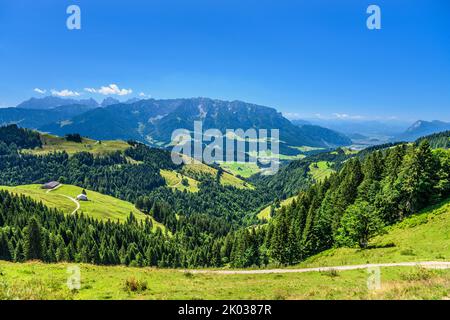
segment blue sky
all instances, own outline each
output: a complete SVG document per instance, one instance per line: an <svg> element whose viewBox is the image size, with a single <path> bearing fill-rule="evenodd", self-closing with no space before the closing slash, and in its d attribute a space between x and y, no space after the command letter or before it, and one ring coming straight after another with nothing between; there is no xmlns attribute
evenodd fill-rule
<svg viewBox="0 0 450 320"><path fill-rule="evenodd" d="M314 1L218 0L148 0L107 1L103 0L42 0L38 1L0 0L0 106L13 106L31 96L39 97L50 93L67 95L79 93L82 98L93 97L100 100L106 96L97 92L124 94L115 98L126 99L143 93L158 98L196 97L200 96L231 100L236 99L271 106L293 117L312 117L318 114L323 117L365 118L369 119L394 117L407 120L428 119L450 120L450 2L446 0L371 0ZM366 9L371 4L380 5L382 12L382 30L373 31L366 29ZM71 31L66 28L66 8L73 3L81 7L82 29ZM115 83L118 88L99 90ZM34 88L46 90L45 94L35 93ZM96 93L89 93L85 88L95 89Z"/></svg>

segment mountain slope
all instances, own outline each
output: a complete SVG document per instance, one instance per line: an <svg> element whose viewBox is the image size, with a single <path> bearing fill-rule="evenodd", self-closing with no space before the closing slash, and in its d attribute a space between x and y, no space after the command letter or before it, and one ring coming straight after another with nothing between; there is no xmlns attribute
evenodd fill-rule
<svg viewBox="0 0 450 320"><path fill-rule="evenodd" d="M397 137L397 140L402 141L413 141L423 136L429 135L440 132L450 130L450 123L445 122L436 120L432 121L427 121L419 120L411 126L403 133Z"/></svg>
<svg viewBox="0 0 450 320"><path fill-rule="evenodd" d="M387 234L376 237L370 241L370 250L366 250L346 248L331 249L309 258L299 265L303 267L331 266L372 263L406 262L415 261L450 261L450 198L438 205L425 209L420 213L407 218L401 222L386 229Z"/></svg>

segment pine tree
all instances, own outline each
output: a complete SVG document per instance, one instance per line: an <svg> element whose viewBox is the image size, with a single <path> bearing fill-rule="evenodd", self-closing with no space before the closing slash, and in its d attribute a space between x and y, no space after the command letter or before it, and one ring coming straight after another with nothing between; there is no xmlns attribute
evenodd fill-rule
<svg viewBox="0 0 450 320"><path fill-rule="evenodd" d="M19 240L17 243L16 247L14 251L14 262L23 262L27 259L26 258L23 245L22 246L22 241Z"/></svg>
<svg viewBox="0 0 450 320"><path fill-rule="evenodd" d="M405 160L397 183L400 184L400 188L402 192L404 199L403 209L406 214L414 213L428 205L435 194L434 188L437 183L437 177L438 165L435 158L434 158L428 141L426 139L422 141L417 149L412 148L405 158Z"/></svg>
<svg viewBox="0 0 450 320"><path fill-rule="evenodd" d="M10 261L12 258L11 251L11 247L7 237L5 233L4 235L0 228L0 260Z"/></svg>
<svg viewBox="0 0 450 320"><path fill-rule="evenodd" d="M24 250L26 259L29 260L35 260L42 259L42 249L41 230L40 226L36 218L32 217L29 221L28 225L26 229L25 242L25 246Z"/></svg>

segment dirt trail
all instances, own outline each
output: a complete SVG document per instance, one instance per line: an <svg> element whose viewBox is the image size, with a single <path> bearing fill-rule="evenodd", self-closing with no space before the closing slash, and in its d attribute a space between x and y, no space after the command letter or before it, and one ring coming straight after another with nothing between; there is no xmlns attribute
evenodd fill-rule
<svg viewBox="0 0 450 320"><path fill-rule="evenodd" d="M62 196L70 200L76 204L76 209L70 214L73 215L80 209L80 203L75 199L69 196L63 195L59 195Z"/></svg>
<svg viewBox="0 0 450 320"><path fill-rule="evenodd" d="M75 203L76 207L76 209L70 214L73 215L80 209L80 203L75 199L69 196L60 194L58 194L56 195L64 197L70 200ZM52 191L57 190L59 188L63 186L63 184L61 184L56 187L52 189L47 190L46 192L47 194L51 192Z"/></svg>
<svg viewBox="0 0 450 320"><path fill-rule="evenodd" d="M412 262L390 263L367 264L326 267L307 268L297 269L272 269L250 270L183 270L184 272L188 272L196 274L222 274L226 275L241 274L260 274L283 273L295 273L318 272L323 272L335 270L338 271L344 271L361 269L365 269L377 267L419 267L435 269L450 269L450 262L439 262L428 261L424 262Z"/></svg>

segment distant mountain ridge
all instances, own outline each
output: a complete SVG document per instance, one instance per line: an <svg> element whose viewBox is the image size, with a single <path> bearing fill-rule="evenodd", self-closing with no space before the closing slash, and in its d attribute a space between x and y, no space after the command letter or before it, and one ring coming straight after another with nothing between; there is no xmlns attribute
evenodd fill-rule
<svg viewBox="0 0 450 320"><path fill-rule="evenodd" d="M94 108L99 106L98 102L92 98L88 99L82 99L80 100L50 96L40 98L32 98L21 103L16 108L23 109L27 109L46 110L68 105L82 105Z"/></svg>
<svg viewBox="0 0 450 320"><path fill-rule="evenodd" d="M67 126L56 123L42 127L41 130L61 135L71 132L75 132L99 139L134 139L150 143L158 142L162 144L170 143L172 132L177 129L194 130L194 121L202 121L204 130L214 128L224 132L228 129L280 129L280 138L284 144L292 146L304 146L331 147L351 144L351 140L343 135L333 131L315 126L295 126L273 108L237 101L224 101L205 98L194 98L190 99L181 99L159 100L149 99L127 104L123 103L92 110L73 118Z"/></svg>
<svg viewBox="0 0 450 320"><path fill-rule="evenodd" d="M91 98L87 99L81 99L65 98L54 96L47 96L42 98L31 98L17 105L16 108L23 109L44 110L48 110L53 109L59 107L73 105L81 105L86 106L92 108L102 107L106 107L111 105L123 103L127 104L134 103L140 100L136 98L132 98L126 101L122 102L119 100L112 97L107 97L99 104L95 99Z"/></svg>
<svg viewBox="0 0 450 320"><path fill-rule="evenodd" d="M73 117L93 109L90 106L76 104L74 105L66 105L57 107L50 109L24 109L16 107L12 108L6 108L0 109L0 125L16 124L24 128L37 129L43 126L51 123L67 121Z"/></svg>
<svg viewBox="0 0 450 320"><path fill-rule="evenodd" d="M17 107L0 110L0 124L16 123L21 126L63 136L68 133L79 133L84 136L96 139L132 139L154 145L164 146L170 143L172 132L177 129L194 130L194 121L201 121L203 125L203 130L214 128L224 133L228 129L280 129L281 148L293 154L299 151L287 146L306 146L332 148L351 144L351 140L343 134L315 125L305 124L298 126L293 124L274 108L238 101L224 101L205 98L175 99L157 100L153 99L139 100L131 99L125 102L119 103L115 98L106 98L100 105L93 99L85 100L63 99L56 97L48 97L40 99L29 99Z"/></svg>
<svg viewBox="0 0 450 320"><path fill-rule="evenodd" d="M421 137L445 131L450 130L450 123L437 120L429 121L419 120L409 127L405 132L400 135L396 137L396 140L403 141L413 141Z"/></svg>

